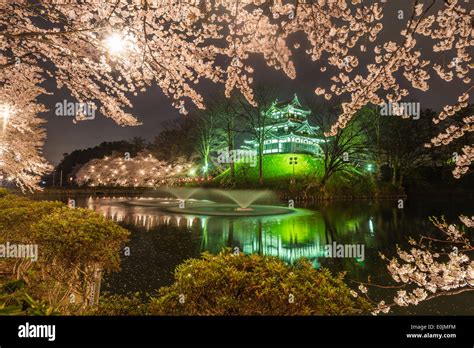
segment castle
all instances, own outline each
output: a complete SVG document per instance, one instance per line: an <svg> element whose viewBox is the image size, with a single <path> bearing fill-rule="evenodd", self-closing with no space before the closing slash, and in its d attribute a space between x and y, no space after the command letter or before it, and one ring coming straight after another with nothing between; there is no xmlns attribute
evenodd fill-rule
<svg viewBox="0 0 474 348"><path fill-rule="evenodd" d="M307 119L311 112L310 110L304 110L295 93L294 99L280 102L274 101L264 115L268 117L267 126L263 127L264 141L263 154L288 153L304 153L316 155L321 153L321 149L319 145L323 140L317 137L317 132L318 128L309 124ZM245 140L245 148L256 150L258 151L258 143L254 140Z"/></svg>

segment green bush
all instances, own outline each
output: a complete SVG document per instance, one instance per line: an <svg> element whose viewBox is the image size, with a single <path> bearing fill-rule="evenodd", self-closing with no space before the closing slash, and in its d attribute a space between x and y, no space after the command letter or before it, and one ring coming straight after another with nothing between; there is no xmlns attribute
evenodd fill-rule
<svg viewBox="0 0 474 348"><path fill-rule="evenodd" d="M26 284L23 280L14 280L6 283L2 286L2 292L7 294L11 294L19 290L24 288Z"/></svg>
<svg viewBox="0 0 474 348"><path fill-rule="evenodd" d="M53 210L64 206L64 204L60 202L38 201L33 201L26 198L13 195L6 195L0 199L0 242L21 243L26 243L32 240L31 231L31 225L41 220L43 216L50 214Z"/></svg>
<svg viewBox="0 0 474 348"><path fill-rule="evenodd" d="M175 283L168 287L161 288L157 297L151 299L149 310L153 315L354 315L368 312L370 305L365 300L351 297L349 289L343 281L343 275L332 276L328 270L315 270L309 262L303 259L293 265L288 265L276 257L253 255L235 255L226 250L217 255L204 253L202 259L191 259L178 266L175 273Z"/></svg>
<svg viewBox="0 0 474 348"><path fill-rule="evenodd" d="M128 239L129 231L112 222L96 212L82 208L71 209L67 207L62 207L45 216L30 228L32 234L41 247L45 247L41 255L45 261L59 263L63 260L71 264L83 265L96 263L101 265L102 270L114 271L119 269L120 261L120 248Z"/></svg>
<svg viewBox="0 0 474 348"><path fill-rule="evenodd" d="M147 301L141 298L140 293L136 293L128 295L111 294L105 293L101 297L98 306L92 310L89 314L93 315L110 316L142 316L148 314L148 305Z"/></svg>
<svg viewBox="0 0 474 348"><path fill-rule="evenodd" d="M75 299L74 303L81 303L80 310L85 310L87 306L87 300L91 298L99 269L104 273L118 270L120 266L120 251L128 238L130 232L95 212L81 208L71 209L67 207L62 207L45 216L39 221L31 226L31 233L34 239L39 244L40 258L30 268L33 272L24 273L23 277L29 282L34 290L33 295L39 298L47 298L50 307L66 310L69 304L70 296L74 295Z"/></svg>
<svg viewBox="0 0 474 348"><path fill-rule="evenodd" d="M38 301L29 306L38 313L60 310L65 314L84 311L93 291L94 285L102 272L118 271L120 264L120 252L128 237L129 231L108 220L98 213L83 208L71 209L59 202L38 202L14 195L7 195L0 198L0 243L6 242L38 245L38 260L34 261L28 258L16 259L15 258L0 260L0 269L6 276L0 283L6 283L5 294L11 287L8 282L12 280L19 280L26 284L25 291ZM73 304L70 299L70 295L75 298Z"/></svg>
<svg viewBox="0 0 474 348"><path fill-rule="evenodd" d="M59 312L54 310L54 308L50 306L43 300L36 300L31 297L24 289L17 289L14 293L10 294L4 294L0 293L0 315L28 315L32 316L37 315L45 316L50 315L56 315L60 314Z"/></svg>
<svg viewBox="0 0 474 348"><path fill-rule="evenodd" d="M370 175L355 170L353 171L347 171L335 173L328 181L325 186L324 190L328 196L332 197L341 196L366 196L373 195L376 191L376 184L374 178Z"/></svg>

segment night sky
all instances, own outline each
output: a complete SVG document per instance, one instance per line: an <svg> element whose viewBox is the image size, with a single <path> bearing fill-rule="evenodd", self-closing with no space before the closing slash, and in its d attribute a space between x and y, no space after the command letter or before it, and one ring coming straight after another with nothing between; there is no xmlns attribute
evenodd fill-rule
<svg viewBox="0 0 474 348"><path fill-rule="evenodd" d="M64 90L58 91L54 89L54 84L48 82L47 86L50 91L54 91L54 95L44 96L40 101L46 104L50 111L42 115L46 121L47 138L44 149L44 155L51 163L56 164L62 159L64 153L97 145L104 141L123 140L138 136L151 140L158 134L164 122L185 116L181 115L171 105L170 101L164 96L159 87L153 86L146 91L131 99L134 107L131 111L143 125L132 127L122 127L97 112L94 120L84 121L74 124L72 117L56 117L54 105L65 100L75 102ZM288 99L296 92L301 100L314 96L315 87L320 86L328 88L331 84L327 81L331 74L319 72L320 62L311 62L310 58L304 53L305 43L300 37L296 36L290 39L301 43L301 47L294 51L294 59L297 71L297 78L293 80L289 79L280 71L276 71L266 67L261 57L252 57L251 61L256 68L254 84L267 84L277 88L281 99ZM457 82L449 84L441 80L433 73L430 82L430 90L425 93L409 88L411 94L402 101L420 101L422 110L427 107L438 111L443 105L455 103L457 97L467 86ZM413 1L393 1L388 4L384 19L384 28L379 38L383 40L391 39L398 42L400 38L398 34L401 27L405 24L411 13L407 8ZM205 96L210 96L224 89L222 85L211 85L206 81L197 89ZM373 60L359 55L361 73L365 76L365 63ZM399 20L396 13L401 9L405 9L404 20ZM424 53L430 55L430 47L420 41ZM370 55L372 50L370 45L366 54ZM451 59L452 56L446 55L445 59ZM320 102L325 101L321 95Z"/></svg>

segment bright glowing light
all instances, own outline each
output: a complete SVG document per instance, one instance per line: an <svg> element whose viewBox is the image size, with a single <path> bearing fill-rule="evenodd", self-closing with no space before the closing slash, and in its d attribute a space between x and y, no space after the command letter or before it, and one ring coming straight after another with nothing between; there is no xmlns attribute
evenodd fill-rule
<svg viewBox="0 0 474 348"><path fill-rule="evenodd" d="M124 39L120 34L116 33L111 33L105 40L105 45L107 48L109 53L113 55L118 55L124 52L125 50L125 43Z"/></svg>
<svg viewBox="0 0 474 348"><path fill-rule="evenodd" d="M2 121L2 126L4 130L9 120L13 114L13 109L11 105L7 103L2 103L4 104L0 104L0 117Z"/></svg>
<svg viewBox="0 0 474 348"><path fill-rule="evenodd" d="M134 40L133 36L115 32L110 34L106 37L104 41L104 45L109 53L113 56L123 55L123 54L133 50L136 51L136 40ZM147 161L147 159L144 160Z"/></svg>

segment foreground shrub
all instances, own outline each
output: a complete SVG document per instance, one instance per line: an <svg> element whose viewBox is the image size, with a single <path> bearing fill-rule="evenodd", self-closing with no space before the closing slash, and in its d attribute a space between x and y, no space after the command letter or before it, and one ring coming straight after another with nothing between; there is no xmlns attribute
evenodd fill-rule
<svg viewBox="0 0 474 348"><path fill-rule="evenodd" d="M5 245L6 243L15 244L37 244L36 240L32 235L31 226L56 209L65 206L60 202L39 202L15 195L7 194L0 198L0 244ZM2 258L0 261L0 273L19 280L26 271L30 268L32 261L27 258Z"/></svg>
<svg viewBox="0 0 474 348"><path fill-rule="evenodd" d="M89 302L94 302L95 288L101 276L99 272L108 272L120 270L120 250L127 240L129 232L96 212L80 208L72 209L64 207L55 210L50 214L45 216L37 223L31 226L32 234L39 245L40 253L40 259L34 266L40 268L41 272L24 275L26 280L35 285L37 292L48 299L48 304L54 308L70 303L82 303L81 308L85 309Z"/></svg>
<svg viewBox="0 0 474 348"><path fill-rule="evenodd" d="M19 281L14 281L6 284L7 292L5 288L0 289L0 315L39 315L43 316L60 314L51 307L43 300L35 300L27 293L23 282Z"/></svg>
<svg viewBox="0 0 474 348"><path fill-rule="evenodd" d="M59 310L62 314L81 313L89 305L97 301L96 289L104 272L118 271L120 264L120 252L128 237L129 231L121 227L97 213L86 209L71 209L59 202L37 202L14 195L5 195L0 201L0 243L34 244L38 246L38 259L24 258L0 259L0 272L7 275L4 280L0 279L0 284L13 280L20 280L26 284L25 291L35 299L38 299L38 305L32 302L30 308L37 308L40 313L46 307L48 313ZM3 290L8 293L15 283L11 283Z"/></svg>
<svg viewBox="0 0 474 348"><path fill-rule="evenodd" d="M175 273L175 284L159 289L159 296L151 299L149 310L151 314L160 315L351 315L365 313L371 308L365 300L351 297L349 289L343 281L343 275L334 276L327 270L315 270L307 260L301 260L294 265L288 265L276 257L253 255L235 255L226 250L217 255L204 253L202 259L191 259L178 266Z"/></svg>
<svg viewBox="0 0 474 348"><path fill-rule="evenodd" d="M0 198L1 198L9 194L9 191L8 190L4 188L0 188Z"/></svg>
<svg viewBox="0 0 474 348"><path fill-rule="evenodd" d="M140 293L137 293L126 295L104 293L101 297L98 306L92 309L86 314L105 316L141 316L149 314L149 303L140 296Z"/></svg>
<svg viewBox="0 0 474 348"><path fill-rule="evenodd" d="M61 202L39 201L32 201L32 200L14 195L0 196L0 242L8 241L12 243L20 243L26 240L31 240L30 226L34 223L37 222L44 216L51 213L55 209L65 206Z"/></svg>

